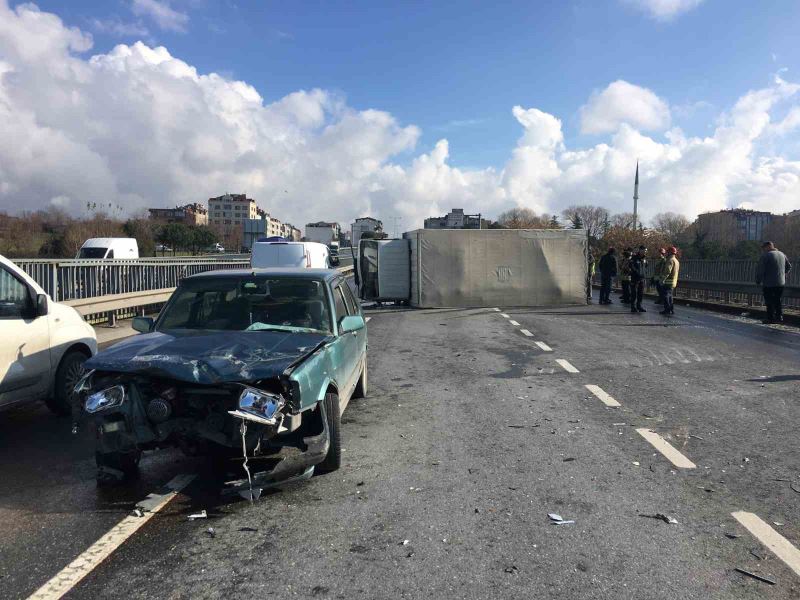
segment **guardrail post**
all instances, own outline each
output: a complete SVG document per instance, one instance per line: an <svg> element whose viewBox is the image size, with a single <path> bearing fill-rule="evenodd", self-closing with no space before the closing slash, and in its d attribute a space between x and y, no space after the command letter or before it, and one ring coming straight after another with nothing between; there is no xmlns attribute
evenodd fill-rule
<svg viewBox="0 0 800 600"><path fill-rule="evenodd" d="M108 314L108 327L115 327L117 326L116 319L116 311L109 311Z"/></svg>

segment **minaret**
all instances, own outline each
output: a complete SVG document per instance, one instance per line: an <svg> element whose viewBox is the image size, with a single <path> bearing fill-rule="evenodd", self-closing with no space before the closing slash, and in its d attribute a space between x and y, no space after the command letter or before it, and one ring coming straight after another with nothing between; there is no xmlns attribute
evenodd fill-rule
<svg viewBox="0 0 800 600"><path fill-rule="evenodd" d="M638 161L637 159L634 191L633 200L634 200L633 211L633 228L635 231L637 226L638 206L638 201L639 197L638 193L639 185L639 170Z"/></svg>

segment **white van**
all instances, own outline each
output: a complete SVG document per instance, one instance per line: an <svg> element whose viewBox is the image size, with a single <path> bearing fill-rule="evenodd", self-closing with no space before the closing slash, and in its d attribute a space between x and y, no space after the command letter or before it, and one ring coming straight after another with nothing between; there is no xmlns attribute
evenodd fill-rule
<svg viewBox="0 0 800 600"><path fill-rule="evenodd" d="M73 390L83 373L83 363L97 352L95 331L74 308L53 301L36 282L10 261L0 255L0 368L0 410L25 403L44 399L50 409L58 415L70 414Z"/></svg>
<svg viewBox="0 0 800 600"><path fill-rule="evenodd" d="M251 267L258 268L288 267L297 268L331 268L330 254L327 246L321 243L311 242L265 241L263 242L256 242L253 246L251 258Z"/></svg>
<svg viewBox="0 0 800 600"><path fill-rule="evenodd" d="M139 252L136 238L92 238L85 241L75 259L132 259L139 258Z"/></svg>

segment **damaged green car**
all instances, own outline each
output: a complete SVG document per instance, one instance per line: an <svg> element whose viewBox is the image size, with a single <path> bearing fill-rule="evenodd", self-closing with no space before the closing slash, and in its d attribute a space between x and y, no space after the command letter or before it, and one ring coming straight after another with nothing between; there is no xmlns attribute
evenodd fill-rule
<svg viewBox="0 0 800 600"><path fill-rule="evenodd" d="M249 478L231 482L230 488L241 492L311 475L315 468L326 472L339 468L341 459L340 417L350 399L367 394L367 332L361 308L340 271L319 269L274 269L266 270L222 270L184 278L156 320L136 317L133 327L142 333L101 352L85 364L88 373L78 385L73 417L88 418L95 433L99 483L117 482L137 470L142 451L178 445L189 455L204 454L243 462Z"/></svg>

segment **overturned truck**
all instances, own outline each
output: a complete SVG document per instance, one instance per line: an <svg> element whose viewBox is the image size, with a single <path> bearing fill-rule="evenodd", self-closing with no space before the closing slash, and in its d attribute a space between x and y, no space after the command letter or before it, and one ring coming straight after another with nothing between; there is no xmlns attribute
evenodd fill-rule
<svg viewBox="0 0 800 600"><path fill-rule="evenodd" d="M361 298L366 300L406 302L418 308L575 305L587 303L588 241L586 230L422 230L404 233L403 239L385 240L364 240L360 241L357 268Z"/></svg>

